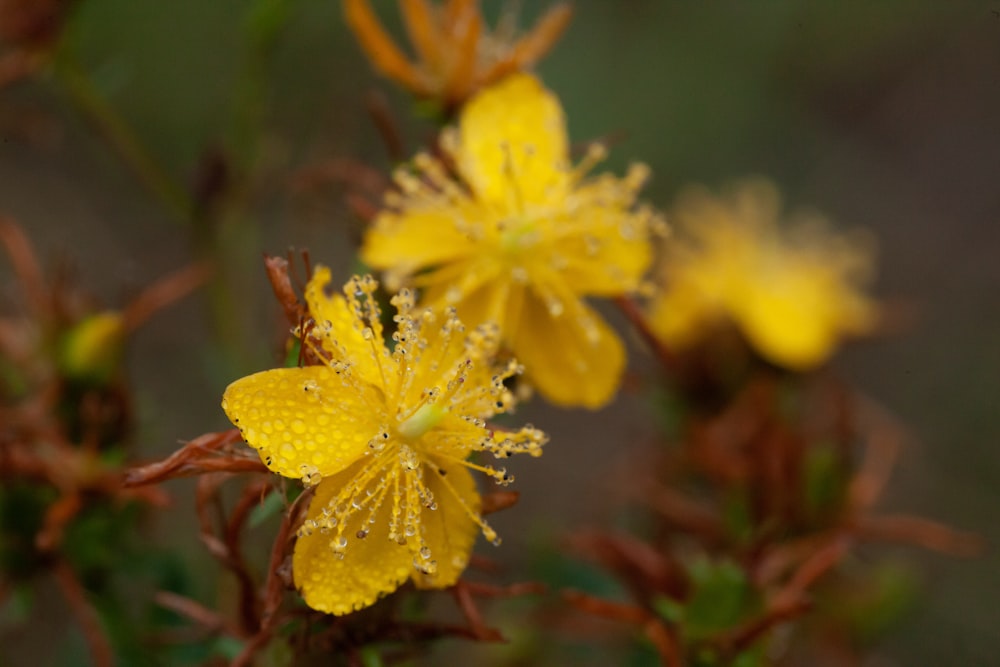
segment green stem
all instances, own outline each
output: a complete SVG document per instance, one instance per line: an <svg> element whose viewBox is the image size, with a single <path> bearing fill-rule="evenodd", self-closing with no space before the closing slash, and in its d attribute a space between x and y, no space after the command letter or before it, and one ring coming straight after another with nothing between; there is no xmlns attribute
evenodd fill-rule
<svg viewBox="0 0 1000 667"><path fill-rule="evenodd" d="M90 78L72 58L65 53L55 62L54 73L77 107L135 174L141 183L170 210L177 220L190 225L193 218L193 207L189 196L176 184L147 152L131 128L101 95Z"/></svg>

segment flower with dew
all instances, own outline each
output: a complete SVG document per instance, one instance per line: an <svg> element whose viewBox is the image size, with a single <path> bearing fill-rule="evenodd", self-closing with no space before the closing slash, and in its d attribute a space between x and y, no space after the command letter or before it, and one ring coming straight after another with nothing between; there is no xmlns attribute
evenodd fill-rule
<svg viewBox="0 0 1000 667"><path fill-rule="evenodd" d="M420 288L422 303L435 307L454 306L465 323L474 324L490 321L498 323L503 343L527 368L526 377L547 399L559 405L597 408L607 403L617 390L625 364L624 344L602 318L583 301L583 296L616 296L637 289L651 260L650 230L662 224L651 210L634 203L649 170L635 164L623 179L607 174L588 176L605 151L594 144L580 164L571 165L564 115L558 100L534 77L520 73L477 95L464 107L457 126L445 130L440 141L446 160L422 154L394 176L399 189L387 195L384 209L368 229L360 255L367 264L384 271L388 285L407 284Z"/></svg>
<svg viewBox="0 0 1000 667"><path fill-rule="evenodd" d="M498 331L487 324L467 331L452 311L439 314L415 307L413 293L403 290L391 300L397 311L391 351L386 344L374 292L378 284L369 276L351 278L340 295L327 296L330 270L319 266L305 291L311 319L296 334L320 364L270 370L239 379L226 389L222 408L272 472L317 486L293 553L293 579L308 605L326 613L343 614L368 606L409 579L419 588L443 588L455 583L466 565L478 531L497 544L499 537L480 515L480 499L470 469L482 472L504 485L513 480L507 469L467 460L479 451L503 459L519 452L539 456L545 435L530 425L512 433L490 430L485 421L512 408L514 398L503 382L521 369L512 361L498 368L493 361Z"/></svg>
<svg viewBox="0 0 1000 667"><path fill-rule="evenodd" d="M477 0L448 0L441 5L424 0L400 0L399 4L407 31L417 56L416 62L408 59L382 28L368 0L343 0L347 21L375 68L385 76L398 82L419 97L438 101L446 111L454 110L479 89L500 80L510 74L530 67L550 50L567 26L572 13L569 3L559 3L546 12L531 31L522 36L517 35L514 11L507 11L495 32L488 31Z"/></svg>
<svg viewBox="0 0 1000 667"><path fill-rule="evenodd" d="M872 273L872 255L867 237L834 235L815 214L784 230L779 226L780 198L775 187L765 180L741 182L724 198L716 198L704 189L691 189L682 195L672 219L680 233L667 241L661 289L651 303L650 327L669 346L681 349L700 341L723 319L734 323L761 358L798 372L824 364L843 337L868 332L876 325L877 307L862 289Z"/></svg>

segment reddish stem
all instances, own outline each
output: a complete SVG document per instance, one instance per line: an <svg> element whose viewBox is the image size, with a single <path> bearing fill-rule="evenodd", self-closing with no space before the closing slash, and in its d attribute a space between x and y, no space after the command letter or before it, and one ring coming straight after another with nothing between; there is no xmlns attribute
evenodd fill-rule
<svg viewBox="0 0 1000 667"><path fill-rule="evenodd" d="M86 592L77 577L68 564L61 560L56 560L53 565L53 573L58 584L73 613L81 627L94 665L98 667L113 667L114 663L112 648L103 628L97 612L87 599Z"/></svg>

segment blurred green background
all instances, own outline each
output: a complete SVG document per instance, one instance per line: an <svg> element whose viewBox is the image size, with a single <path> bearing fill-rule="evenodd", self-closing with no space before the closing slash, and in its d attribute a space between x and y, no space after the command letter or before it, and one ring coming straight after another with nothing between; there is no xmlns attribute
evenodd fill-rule
<svg viewBox="0 0 1000 667"><path fill-rule="evenodd" d="M579 0L569 32L537 71L564 102L573 140L615 136L608 168L620 171L634 159L649 163L654 175L646 198L666 209L681 186L697 181L714 187L751 174L771 176L793 206L815 206L845 228L868 227L879 239L880 275L876 292L912 316L900 336L853 346L836 362L843 376L892 410L912 434L884 504L887 509L913 511L1000 540L1000 424L1000 243L1000 2L861 1L684 3L659 0ZM301 168L346 156L385 170L391 165L361 100L370 89L384 92L412 150L432 137L433 125L412 119L407 97L373 74L343 22L337 0L79 0L64 45L176 183L189 186L207 157L220 151L255 169L243 212L218 233L233 256L230 278L237 289L231 324L242 338L238 353L213 341L209 299L202 293L160 314L137 334L129 351L130 375L140 400L142 458L163 457L181 440L228 426L218 404L223 387L240 374L274 365L283 329L258 257L302 246L342 277L349 275L358 225L342 204L343 186L332 185L306 196L291 186ZM46 76L0 89L0 212L20 220L49 261L71 260L80 279L107 305L121 305L143 286L197 256L198 239L144 190L73 105L59 81ZM518 413L553 435L545 457L516 467L521 504L496 518L505 545L479 549L515 565L527 561L524 547L543 535L610 520L618 509L609 469L622 464L632 444L644 444L655 427L644 398L626 394L603 413L558 412L536 403ZM971 562L906 550L923 571L924 599L896 632L876 647L880 665L1000 665L1000 559L994 550ZM207 591L215 571L197 542L188 484L173 483L178 509L162 517L157 536L197 564ZM3 643L45 656L44 634L5 635ZM396 34L394 2L374 2ZM548 3L524 2L525 26ZM633 344L633 369L649 366L639 344ZM272 17L282 25L277 33L267 32ZM4 291L12 291L4 263ZM494 14L500 2L485 0Z"/></svg>

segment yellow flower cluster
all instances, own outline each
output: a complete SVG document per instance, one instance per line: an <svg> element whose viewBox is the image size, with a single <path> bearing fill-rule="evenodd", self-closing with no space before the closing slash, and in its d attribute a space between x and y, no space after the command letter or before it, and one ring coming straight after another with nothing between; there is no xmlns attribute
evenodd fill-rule
<svg viewBox="0 0 1000 667"><path fill-rule="evenodd" d="M564 115L558 100L534 77L519 73L472 98L463 109L457 126L444 131L441 143L448 163L426 154L417 155L412 166L396 172L397 192L391 193L365 239L360 256L370 266L384 271L389 286L407 284L421 289L423 303L436 308L454 305L462 319L471 325L492 321L499 325L502 342L526 367L526 378L551 402L565 406L601 407L612 399L620 383L625 363L624 345L615 333L582 298L586 296L617 296L637 289L651 259L649 236L658 219L649 208L635 206L636 195L648 175L645 166L635 165L624 178L587 175L605 151L593 145L580 165L571 165Z"/></svg>
<svg viewBox="0 0 1000 667"><path fill-rule="evenodd" d="M514 361L497 368L493 361L498 340L496 327L485 325L467 331L453 313L416 309L412 292L403 290L391 301L397 310L392 351L386 346L372 277L352 278L341 295L327 296L330 270L318 267L305 292L311 319L296 335L322 364L264 371L235 381L225 392L222 408L273 472L318 486L292 556L294 579L308 605L320 611L342 615L369 605L410 578L420 588L439 588L453 585L467 564L477 531L496 543L499 537L480 515L480 498L469 469L485 473L503 485L513 480L507 470L466 460L473 452L483 452L502 459L521 452L539 456L546 436L530 426L511 433L491 430L485 421L512 408L513 398L503 381L521 371Z"/></svg>
<svg viewBox="0 0 1000 667"><path fill-rule="evenodd" d="M807 370L824 363L844 336L865 333L876 324L876 307L861 289L871 273L871 253L862 239L833 236L820 220L806 220L796 227L783 232L779 226L780 200L776 189L768 182L752 181L740 185L725 199L717 199L704 190L691 190L682 196L672 220L680 233L669 240L661 278L663 286L651 305L650 324L659 337L672 347L683 348L701 340L723 319L734 323L757 352L767 360L793 370Z"/></svg>
<svg viewBox="0 0 1000 667"><path fill-rule="evenodd" d="M296 334L317 365L266 371L236 381L226 391L222 407L272 471L317 487L293 553L294 582L314 609L340 615L365 607L408 580L425 589L454 585L467 563L477 532L499 539L480 514L481 502L470 469L482 472L504 485L512 480L506 470L469 460L478 451L500 458L523 452L538 457L546 436L530 426L511 433L492 431L486 420L513 407L514 397L504 382L523 370L513 359L497 366L497 358L511 355L524 365L524 379L556 405L598 408L615 397L625 366L624 344L584 298L619 296L637 290L652 260L651 236L662 224L655 212L635 202L648 170L639 164L624 177L590 174L605 152L593 145L579 163L572 164L563 111L557 99L531 74L515 74L473 96L462 108L456 125L442 131L439 155L421 154L394 175L396 185L363 239L361 259L383 273L397 311L388 347L371 277L351 279L341 295L327 296L330 270L318 267L305 292L310 318ZM784 234L777 228L778 198L772 186L758 183L741 186L730 199L718 200L703 192L688 193L675 216L686 234L668 245L662 287L651 307L650 326L671 346L684 347L707 335L721 318L733 321L764 358L800 370L823 362L843 335L866 331L874 323L875 307L859 290L870 263L861 246L812 227Z"/></svg>

